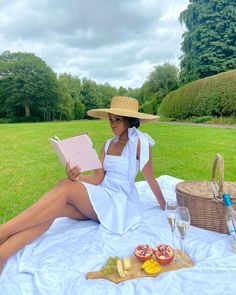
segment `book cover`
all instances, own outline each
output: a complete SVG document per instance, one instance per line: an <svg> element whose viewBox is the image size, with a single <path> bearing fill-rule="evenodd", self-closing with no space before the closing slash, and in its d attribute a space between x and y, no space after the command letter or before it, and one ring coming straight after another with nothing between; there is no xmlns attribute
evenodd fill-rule
<svg viewBox="0 0 236 295"><path fill-rule="evenodd" d="M53 146L61 161L65 166L67 162L70 162L72 168L73 167L79 165L81 172L102 168L102 165L94 148L91 140L88 134L85 133L61 140L56 136L49 139Z"/></svg>

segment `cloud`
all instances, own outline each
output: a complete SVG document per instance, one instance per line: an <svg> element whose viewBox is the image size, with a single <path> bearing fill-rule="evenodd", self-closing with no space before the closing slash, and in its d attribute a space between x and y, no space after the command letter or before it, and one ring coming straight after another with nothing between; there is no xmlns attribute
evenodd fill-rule
<svg viewBox="0 0 236 295"><path fill-rule="evenodd" d="M178 21L179 13L187 7L188 0L168 0L164 1L152 0L60 0L29 0L8 1L2 0L1 4L0 17L0 51L9 50L13 52L17 51L32 52L43 59L57 73L67 72L82 77L86 77L101 83L109 82L113 86L140 87L143 83L155 65L169 62L178 65L178 58L180 54L181 37L184 30Z"/></svg>

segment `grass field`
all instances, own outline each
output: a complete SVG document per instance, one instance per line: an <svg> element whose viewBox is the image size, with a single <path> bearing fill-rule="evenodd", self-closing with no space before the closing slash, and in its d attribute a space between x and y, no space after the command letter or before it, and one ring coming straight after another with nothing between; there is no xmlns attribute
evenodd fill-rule
<svg viewBox="0 0 236 295"><path fill-rule="evenodd" d="M98 152L103 142L112 135L109 125L107 121L95 121L84 120L80 121L43 123L11 124L0 124L0 222L10 218L24 209L45 192L51 188L59 179L66 177L64 168L59 161L48 140L49 137L55 134L62 138L77 134L82 132L87 131L91 137ZM235 181L236 177L236 129L195 126L178 125L155 122L143 124L140 129L146 132L156 140L156 144L153 149L153 154L155 173L157 177L161 175L169 175L184 179L210 179L211 169L213 160L216 153L220 153L224 156L225 162L225 179ZM138 174L137 180L143 180L142 175Z"/></svg>

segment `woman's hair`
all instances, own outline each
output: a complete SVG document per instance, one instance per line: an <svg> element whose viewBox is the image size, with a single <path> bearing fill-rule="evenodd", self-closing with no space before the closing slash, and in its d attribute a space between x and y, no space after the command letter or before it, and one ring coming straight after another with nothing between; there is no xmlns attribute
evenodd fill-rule
<svg viewBox="0 0 236 295"><path fill-rule="evenodd" d="M130 117L126 117L127 121L128 121L129 125L130 128L134 127L139 128L140 124L140 120L137 118Z"/></svg>

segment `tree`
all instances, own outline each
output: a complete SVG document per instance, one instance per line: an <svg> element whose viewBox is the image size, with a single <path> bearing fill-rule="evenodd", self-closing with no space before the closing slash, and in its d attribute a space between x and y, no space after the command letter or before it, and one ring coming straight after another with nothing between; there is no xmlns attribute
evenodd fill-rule
<svg viewBox="0 0 236 295"><path fill-rule="evenodd" d="M127 94L126 95L130 97L135 98L140 102L138 103L142 103L142 99L143 97L142 92L142 88L128 88Z"/></svg>
<svg viewBox="0 0 236 295"><path fill-rule="evenodd" d="M127 89L122 86L120 86L118 90L118 96L127 96Z"/></svg>
<svg viewBox="0 0 236 295"><path fill-rule="evenodd" d="M58 87L56 75L46 64L42 59L30 53L20 53L22 52L12 53L6 51L0 55L0 89L3 112L9 117L29 117L33 116L42 118L45 113L50 113L50 116L46 116L49 118L57 110L58 94Z"/></svg>
<svg viewBox="0 0 236 295"><path fill-rule="evenodd" d="M180 68L181 66L180 77L181 83L184 84L205 77L209 76L235 68L236 62L236 4L235 0L190 0L190 3L187 9L180 14L180 22L185 24L188 30L183 36L183 40L181 48L184 54L181 58Z"/></svg>
<svg viewBox="0 0 236 295"><path fill-rule="evenodd" d="M76 99L75 101L74 108L74 119L80 119L84 118L85 114L85 107L83 103L82 103L80 99Z"/></svg>
<svg viewBox="0 0 236 295"><path fill-rule="evenodd" d="M166 63L162 65L155 66L154 69L150 74L147 80L143 85L142 87L143 93L143 101L145 102L149 100L155 100L157 105L159 105L164 97L171 91L176 89L177 87L178 89L178 73L179 71L177 67L168 63Z"/></svg>
<svg viewBox="0 0 236 295"><path fill-rule="evenodd" d="M84 117L85 107L81 101L80 91L81 89L81 82L79 78L66 73L62 73L64 74L59 75L59 79L58 79L61 91L61 99L59 108L60 110L60 119L80 119Z"/></svg>
<svg viewBox="0 0 236 295"><path fill-rule="evenodd" d="M110 105L112 97L117 96L118 93L116 88L112 86L108 83L103 84L97 85L97 89L100 94L98 95L101 97L102 103L102 108L108 108Z"/></svg>
<svg viewBox="0 0 236 295"><path fill-rule="evenodd" d="M86 112L91 109L97 108L101 108L102 106L102 96L100 92L99 93L97 85L94 81L87 79L84 78L82 81L82 86L81 84L80 92L81 100L85 107L85 112Z"/></svg>
<svg viewBox="0 0 236 295"><path fill-rule="evenodd" d="M80 93L81 83L80 78L76 76L72 76L71 74L64 73L59 75L59 80L65 89L68 91L72 98L73 99L75 100L80 97Z"/></svg>

